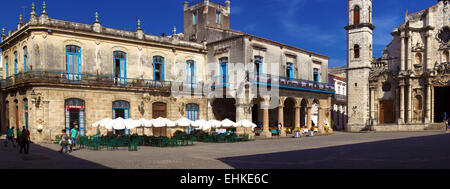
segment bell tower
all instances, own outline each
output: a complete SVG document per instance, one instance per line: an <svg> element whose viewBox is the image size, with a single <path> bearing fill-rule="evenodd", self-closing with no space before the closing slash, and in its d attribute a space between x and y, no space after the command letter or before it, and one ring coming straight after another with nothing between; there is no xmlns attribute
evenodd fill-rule
<svg viewBox="0 0 450 189"><path fill-rule="evenodd" d="M372 24L372 0L348 0L348 24L345 28L347 31L347 72L348 82L347 93L348 122L346 130L352 132L360 131L371 125L371 121L369 105L370 94L369 91L369 78L371 63L373 59L372 48L372 39L374 27Z"/></svg>

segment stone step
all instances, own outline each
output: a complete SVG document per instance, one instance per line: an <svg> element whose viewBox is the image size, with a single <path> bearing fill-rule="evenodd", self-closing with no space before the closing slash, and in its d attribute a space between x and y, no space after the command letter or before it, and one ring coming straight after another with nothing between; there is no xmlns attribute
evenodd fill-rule
<svg viewBox="0 0 450 189"><path fill-rule="evenodd" d="M431 123L433 124L429 124L425 129L426 130L445 130L445 124L443 123Z"/></svg>

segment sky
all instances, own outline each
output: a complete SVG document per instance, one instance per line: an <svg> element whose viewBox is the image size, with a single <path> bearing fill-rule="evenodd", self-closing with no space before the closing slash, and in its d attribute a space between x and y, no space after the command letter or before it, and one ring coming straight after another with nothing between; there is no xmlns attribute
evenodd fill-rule
<svg viewBox="0 0 450 189"><path fill-rule="evenodd" d="M251 34L310 51L325 55L330 57L329 67L346 66L346 32L344 28L347 24L347 0L231 0L231 29ZM128 0L124 1L112 0L78 0L74 1L56 0L46 0L48 14L50 18L90 24L95 21L95 12L99 12L99 19L103 27L135 31L137 17L141 20L144 33L159 35L163 33L170 34L175 25L177 32L183 32L183 0ZM373 23L376 27L374 31L374 56L380 57L382 51L392 38L390 32L404 22L406 8L409 13L417 12L437 4L437 0L373 0ZM0 28L4 28L8 31L16 29L20 14L24 14L24 20L28 20L32 2L35 2L38 15L42 12L42 0L0 0Z"/></svg>

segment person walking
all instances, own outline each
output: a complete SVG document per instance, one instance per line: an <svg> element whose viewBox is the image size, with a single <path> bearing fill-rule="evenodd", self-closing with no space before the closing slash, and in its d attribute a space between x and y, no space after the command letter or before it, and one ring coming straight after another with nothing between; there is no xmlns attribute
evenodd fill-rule
<svg viewBox="0 0 450 189"><path fill-rule="evenodd" d="M281 136L282 126L282 125L280 122L278 125L278 136Z"/></svg>
<svg viewBox="0 0 450 189"><path fill-rule="evenodd" d="M31 142L30 134L29 130L24 128L24 130L22 134L23 135L24 135L22 139L22 141L24 144L25 149L23 150L25 150L25 154L28 154L30 147L30 140Z"/></svg>
<svg viewBox="0 0 450 189"><path fill-rule="evenodd" d="M22 151L25 151L25 144L23 139L24 137L24 133L25 129L23 126L23 128L20 132L20 136L19 133L17 139L19 142L19 146L20 148L19 153L22 153Z"/></svg>
<svg viewBox="0 0 450 189"><path fill-rule="evenodd" d="M76 127L72 128L70 132L71 134L70 139L71 137L70 152L74 151L73 150L73 146L76 146L78 137L79 136L78 127L79 126L74 126Z"/></svg>
<svg viewBox="0 0 450 189"><path fill-rule="evenodd" d="M64 149L65 153L68 153L67 144L68 146L68 137L66 131L66 129L63 129L61 134L58 135L61 137L61 141L60 142L61 148L59 152L62 153Z"/></svg>
<svg viewBox="0 0 450 189"><path fill-rule="evenodd" d="M20 126L17 126L16 131L16 141L20 148L20 144L21 140L20 137L22 133L22 132L19 127Z"/></svg>
<svg viewBox="0 0 450 189"><path fill-rule="evenodd" d="M13 145L13 147L15 147L14 136L14 127L10 128L8 128L7 135L7 137L5 141L5 146L6 148L8 143L10 140Z"/></svg>

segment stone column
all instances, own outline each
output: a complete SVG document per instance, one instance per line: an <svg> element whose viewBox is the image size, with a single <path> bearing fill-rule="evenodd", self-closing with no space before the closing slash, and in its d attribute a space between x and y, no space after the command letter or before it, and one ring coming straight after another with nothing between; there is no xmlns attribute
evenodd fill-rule
<svg viewBox="0 0 450 189"><path fill-rule="evenodd" d="M400 83L400 113L399 117L398 124L403 124L405 123L404 114L405 116L404 107L405 107L404 104L405 103L404 100L404 88L405 90L404 84Z"/></svg>
<svg viewBox="0 0 450 189"><path fill-rule="evenodd" d="M429 30L428 32L427 30L425 37L426 37L426 56L425 65L426 65L425 69L430 70L434 67L433 66L431 60L432 54L431 56L432 46L431 48L432 35ZM424 71L425 73L425 70Z"/></svg>
<svg viewBox="0 0 450 189"><path fill-rule="evenodd" d="M370 112L371 120L375 126L377 121L374 120L378 120L377 117L379 116L375 115L375 88L376 90L375 86L371 86L370 89Z"/></svg>
<svg viewBox="0 0 450 189"><path fill-rule="evenodd" d="M412 123L413 122L412 115L413 108L411 107L413 107L412 98L412 86L410 83L408 86L408 107L407 105L408 111L407 110L408 114L408 123Z"/></svg>
<svg viewBox="0 0 450 189"><path fill-rule="evenodd" d="M296 104L295 109L295 123L294 127L296 128L300 127L300 109L301 105L300 104Z"/></svg>
<svg viewBox="0 0 450 189"><path fill-rule="evenodd" d="M403 33L401 35L401 57L400 61L401 67L401 71L405 71L405 37Z"/></svg>
<svg viewBox="0 0 450 189"><path fill-rule="evenodd" d="M281 130L282 130L280 134L282 136L286 136L286 132L284 130L285 125L284 124L284 106L280 104L278 107L278 121L279 125L281 122L282 127Z"/></svg>
<svg viewBox="0 0 450 189"><path fill-rule="evenodd" d="M245 111L245 106L243 102L244 102L244 99L240 98L236 98L236 122L240 121L246 118Z"/></svg>
<svg viewBox="0 0 450 189"><path fill-rule="evenodd" d="M412 34L410 31L408 34L408 42L407 51L408 55L407 53L407 58L408 70L413 71L412 58Z"/></svg>
<svg viewBox="0 0 450 189"><path fill-rule="evenodd" d="M432 123L431 116L431 85L428 83L426 87L426 102L425 109L426 107L426 112L425 117L426 115L425 122L426 123Z"/></svg>
<svg viewBox="0 0 450 189"><path fill-rule="evenodd" d="M266 98L264 98L262 103L261 103L263 111L263 136L268 137L266 138L271 138L272 136L271 132L269 130L269 105L270 99Z"/></svg>
<svg viewBox="0 0 450 189"><path fill-rule="evenodd" d="M311 113L312 109L312 104L309 103L307 109L307 125L308 129L311 129L312 125L312 111Z"/></svg>

